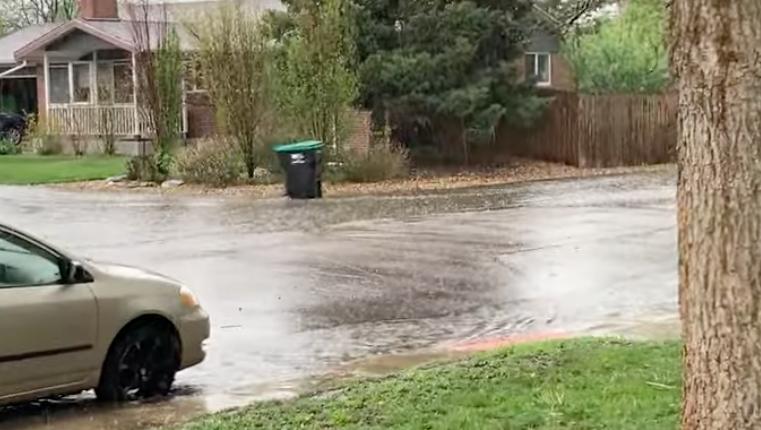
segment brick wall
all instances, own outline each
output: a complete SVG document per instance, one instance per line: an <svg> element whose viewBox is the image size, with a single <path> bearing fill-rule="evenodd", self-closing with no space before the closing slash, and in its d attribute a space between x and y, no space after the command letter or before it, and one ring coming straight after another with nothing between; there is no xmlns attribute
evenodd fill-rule
<svg viewBox="0 0 761 430"><path fill-rule="evenodd" d="M573 71L567 59L561 53L551 53L550 56L551 81L549 86L543 86L539 88L563 91L574 91L576 87ZM519 60L517 60L513 63L518 77L522 80L526 80L525 60L522 55Z"/></svg>
<svg viewBox="0 0 761 430"><path fill-rule="evenodd" d="M351 116L352 119L347 134L346 146L348 150L356 154L366 154L369 150L372 139L372 122L371 113L366 111L354 111Z"/></svg>
<svg viewBox="0 0 761 430"><path fill-rule="evenodd" d="M554 52L551 56L551 88L556 90L571 91L575 90L576 86L573 71L569 62L563 55Z"/></svg>
<svg viewBox="0 0 761 430"><path fill-rule="evenodd" d="M191 92L186 95L187 116L188 126L188 138L192 139L205 137L213 135L215 131L214 117L214 113L207 93L201 92Z"/></svg>
<svg viewBox="0 0 761 430"><path fill-rule="evenodd" d="M196 93L187 93L186 98L188 121L188 139L196 139L211 136L215 133L214 115L213 108L206 93L196 92ZM348 126L346 142L346 148L352 152L362 154L368 152L372 139L372 121L370 112L362 111L355 111L350 116L350 122Z"/></svg>

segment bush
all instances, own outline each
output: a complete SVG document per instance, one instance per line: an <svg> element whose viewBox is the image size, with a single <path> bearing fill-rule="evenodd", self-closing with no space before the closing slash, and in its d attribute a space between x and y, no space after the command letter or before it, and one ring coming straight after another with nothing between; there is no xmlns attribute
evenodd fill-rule
<svg viewBox="0 0 761 430"><path fill-rule="evenodd" d="M335 183L346 182L347 178L345 168L345 164L340 162L325 162L323 166L322 175L322 181L325 182Z"/></svg>
<svg viewBox="0 0 761 430"><path fill-rule="evenodd" d="M257 167L265 169L273 173L281 172L281 167L278 155L274 150L275 147L282 144L290 143L299 141L301 139L295 139L283 137L279 134L276 134L271 137L264 139L262 143L255 148L255 158Z"/></svg>
<svg viewBox="0 0 761 430"><path fill-rule="evenodd" d="M59 155L63 153L63 145L61 141L61 136L55 131L55 127L51 124L43 121L39 121L36 117L30 117L27 126L27 134L31 143L31 149L35 154L43 156L52 155Z"/></svg>
<svg viewBox="0 0 761 430"><path fill-rule="evenodd" d="M374 182L405 177L409 174L409 154L407 150L397 145L388 143L381 143L371 147L371 148L365 155L359 156L348 154L343 165L343 175L346 180L353 182Z"/></svg>
<svg viewBox="0 0 761 430"><path fill-rule="evenodd" d="M143 155L139 156L136 156L127 161L127 179L132 180L159 182L164 179L159 172L154 156L150 155Z"/></svg>
<svg viewBox="0 0 761 430"><path fill-rule="evenodd" d="M0 155L11 155L16 154L20 152L20 147L14 144L10 139L0 138Z"/></svg>
<svg viewBox="0 0 761 430"><path fill-rule="evenodd" d="M69 141L73 152L75 156L79 157L84 156L87 152L88 146L88 142L79 135L74 134L74 135L69 136Z"/></svg>
<svg viewBox="0 0 761 430"><path fill-rule="evenodd" d="M43 156L54 155L59 155L63 153L63 145L60 139L60 137L52 135L45 135L32 138L32 149L35 154Z"/></svg>
<svg viewBox="0 0 761 430"><path fill-rule="evenodd" d="M115 115L113 109L102 109L100 117L103 132L100 136L99 143L100 141L100 148L103 154L109 156L115 155L116 151L116 137L115 133L116 121ZM104 91L108 91L108 89L104 89Z"/></svg>
<svg viewBox="0 0 761 430"><path fill-rule="evenodd" d="M189 183L197 183L220 187L231 185L239 180L244 170L244 165L241 155L231 143L225 140L209 140L201 141L184 149L177 157L175 166L176 172L180 178Z"/></svg>

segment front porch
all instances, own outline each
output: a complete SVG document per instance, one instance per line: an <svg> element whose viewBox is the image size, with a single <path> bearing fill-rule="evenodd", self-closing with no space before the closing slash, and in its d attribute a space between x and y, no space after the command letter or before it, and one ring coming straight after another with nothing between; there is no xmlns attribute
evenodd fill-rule
<svg viewBox="0 0 761 430"><path fill-rule="evenodd" d="M138 138L150 135L150 128L147 114L134 105L63 104L50 105L47 114L47 123L53 132L60 134L80 136L97 137L112 136L126 138Z"/></svg>
<svg viewBox="0 0 761 430"><path fill-rule="evenodd" d="M42 53L42 77L45 102L41 111L47 126L52 133L71 136L98 137L111 136L124 139L146 138L152 135L148 113L141 106L139 95L134 53L82 32L74 32L51 44ZM187 133L187 121L186 108L183 102L182 117L182 133Z"/></svg>

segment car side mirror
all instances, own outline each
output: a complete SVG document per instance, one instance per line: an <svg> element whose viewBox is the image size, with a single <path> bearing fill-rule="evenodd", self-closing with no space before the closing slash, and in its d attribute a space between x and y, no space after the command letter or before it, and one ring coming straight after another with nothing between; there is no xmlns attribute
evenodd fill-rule
<svg viewBox="0 0 761 430"><path fill-rule="evenodd" d="M64 275L64 282L66 285L88 283L93 282L93 279L89 272L82 266L82 264L76 261L67 261L62 264L62 272Z"/></svg>

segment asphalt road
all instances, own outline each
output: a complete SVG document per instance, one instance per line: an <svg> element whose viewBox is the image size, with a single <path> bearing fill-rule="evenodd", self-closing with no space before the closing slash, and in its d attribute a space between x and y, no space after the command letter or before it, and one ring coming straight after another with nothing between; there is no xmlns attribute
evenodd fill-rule
<svg viewBox="0 0 761 430"><path fill-rule="evenodd" d="M167 401L114 408L96 405L91 394L0 409L0 429L134 429L175 422L206 411L244 404L256 399L290 395L305 381L368 358L450 348L469 342L535 332L615 332L637 325L647 322L676 315L677 293L674 171L664 170L642 174L543 182L404 197L364 197L305 202L167 196L114 193L78 193L35 187L0 187L0 220L41 236L85 257L140 266L167 274L192 287L213 319L207 362L179 374L176 395Z"/></svg>

